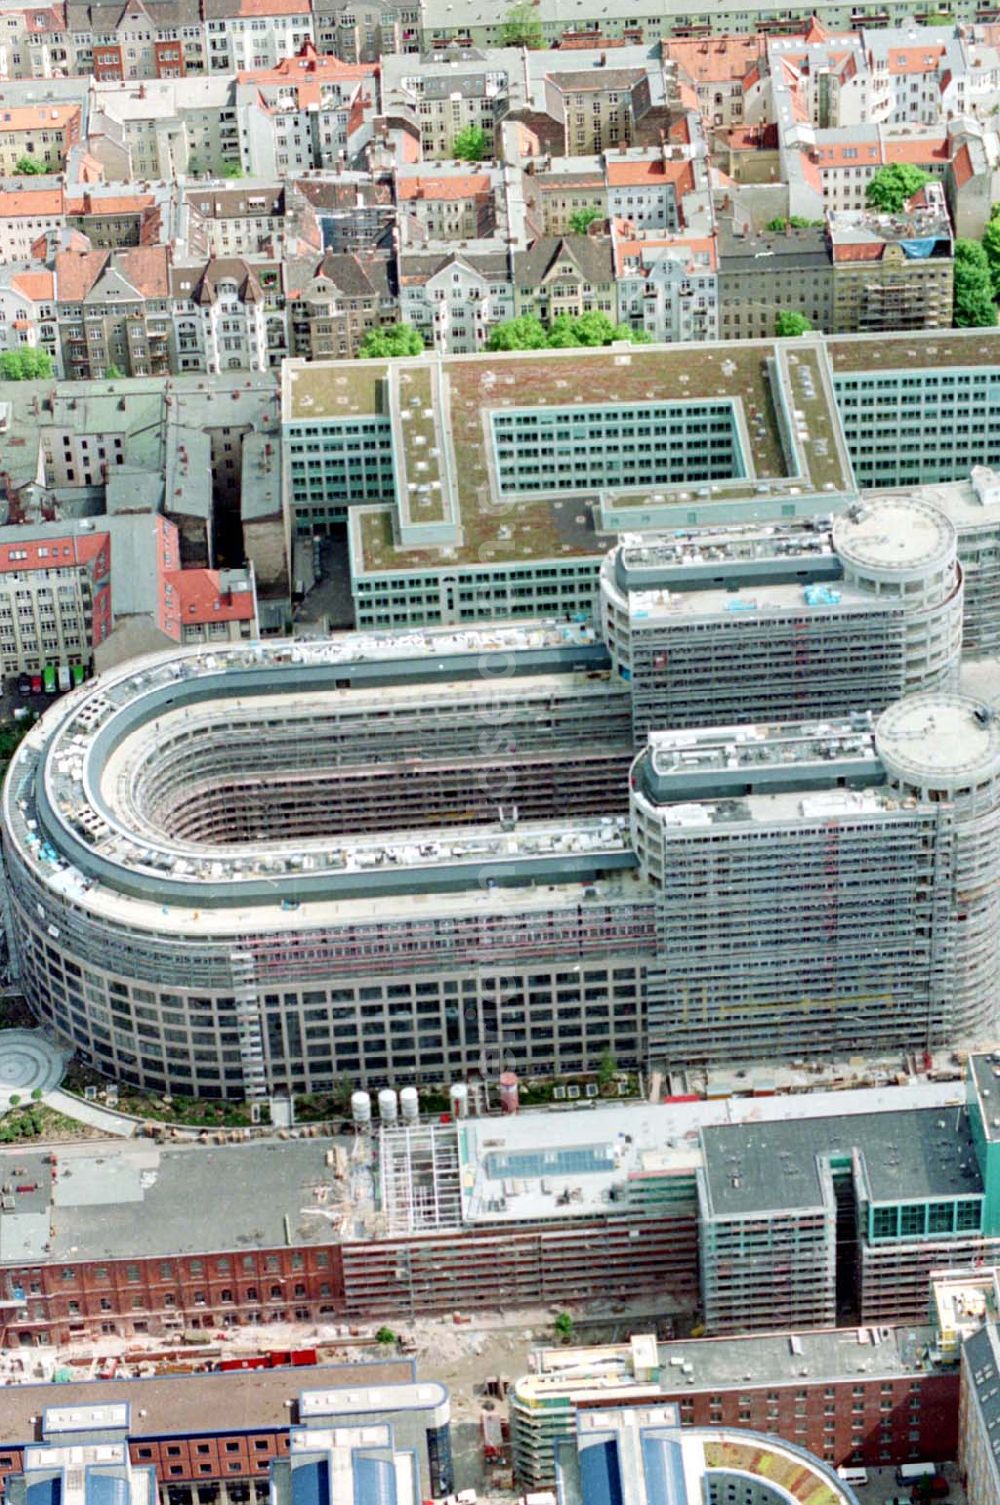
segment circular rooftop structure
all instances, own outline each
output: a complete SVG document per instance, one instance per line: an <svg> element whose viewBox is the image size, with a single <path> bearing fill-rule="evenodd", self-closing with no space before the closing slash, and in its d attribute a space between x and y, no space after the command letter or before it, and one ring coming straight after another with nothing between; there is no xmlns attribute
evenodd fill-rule
<svg viewBox="0 0 1000 1505"><path fill-rule="evenodd" d="M922 579L940 569L946 568L954 559L957 543L956 529L947 516L936 507L915 498L896 496L857 504L833 520L834 547L846 566L867 577L889 580Z"/></svg>
<svg viewBox="0 0 1000 1505"><path fill-rule="evenodd" d="M959 694L930 693L911 696L890 706L876 722L876 749L890 775L909 785L955 793L1000 778L1000 725L992 708L984 702Z"/></svg>

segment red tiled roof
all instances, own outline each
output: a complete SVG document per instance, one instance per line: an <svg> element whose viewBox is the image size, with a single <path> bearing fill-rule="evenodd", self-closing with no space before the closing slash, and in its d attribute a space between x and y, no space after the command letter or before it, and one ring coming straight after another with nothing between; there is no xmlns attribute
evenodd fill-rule
<svg viewBox="0 0 1000 1505"><path fill-rule="evenodd" d="M970 150L967 144L963 144L953 159L952 168L956 186L960 189L975 176Z"/></svg>
<svg viewBox="0 0 1000 1505"><path fill-rule="evenodd" d="M177 598L181 624L188 625L233 620L248 621L253 619L254 611L253 594L251 590L222 592L219 572L211 569L184 569L165 572L164 584L173 588Z"/></svg>
<svg viewBox="0 0 1000 1505"><path fill-rule="evenodd" d="M919 164L949 160L949 143L947 137L943 136L939 138L907 139L894 138L884 139L884 159L887 163L900 162Z"/></svg>
<svg viewBox="0 0 1000 1505"><path fill-rule="evenodd" d="M473 197L490 191L490 178L484 174L463 174L450 177L423 176L399 179L397 183L398 196L401 200L424 199L455 201Z"/></svg>
<svg viewBox="0 0 1000 1505"><path fill-rule="evenodd" d="M97 557L110 541L107 532L95 532L81 535L69 535L38 539L15 540L8 544L0 544L0 572L71 566L75 563L85 563Z"/></svg>
<svg viewBox="0 0 1000 1505"><path fill-rule="evenodd" d="M765 38L761 36L726 35L702 39L674 39L663 43L663 56L675 61L694 84L741 80L765 51Z"/></svg>
<svg viewBox="0 0 1000 1505"><path fill-rule="evenodd" d="M945 50L942 44L924 43L902 48L889 48L887 56L887 67L890 75L915 75L930 72L936 72Z"/></svg>
<svg viewBox="0 0 1000 1505"><path fill-rule="evenodd" d="M11 287L33 301L39 302L53 299L54 289L54 277L50 270L20 272L11 277Z"/></svg>
<svg viewBox="0 0 1000 1505"><path fill-rule="evenodd" d="M635 161L613 159L608 157L606 167L608 185L614 187L655 185L661 182L673 182L680 191L690 191L694 184L692 164L688 161L673 161L665 162L660 158Z"/></svg>
<svg viewBox="0 0 1000 1505"><path fill-rule="evenodd" d="M43 105L29 105L0 107L0 128L9 131L28 131L38 129L60 130L69 128L80 119L80 105L51 103Z"/></svg>
<svg viewBox="0 0 1000 1505"><path fill-rule="evenodd" d="M0 191L0 218L12 218L46 216L60 216L64 211L63 189L59 188L40 188L34 189L26 187L18 190Z"/></svg>

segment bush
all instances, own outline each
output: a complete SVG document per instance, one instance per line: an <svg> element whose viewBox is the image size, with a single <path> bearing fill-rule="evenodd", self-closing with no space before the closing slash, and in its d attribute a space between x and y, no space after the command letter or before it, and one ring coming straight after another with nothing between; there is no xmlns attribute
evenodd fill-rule
<svg viewBox="0 0 1000 1505"><path fill-rule="evenodd" d="M381 1326L376 1334L376 1340L379 1345L387 1347L396 1344L397 1340L397 1336L388 1326Z"/></svg>

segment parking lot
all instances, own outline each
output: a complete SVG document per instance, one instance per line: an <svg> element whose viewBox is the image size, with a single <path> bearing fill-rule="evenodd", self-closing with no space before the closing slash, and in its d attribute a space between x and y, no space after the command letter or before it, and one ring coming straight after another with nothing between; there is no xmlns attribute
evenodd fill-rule
<svg viewBox="0 0 1000 1505"><path fill-rule="evenodd" d="M897 1484L894 1467L867 1469L869 1484L855 1488L858 1498L865 1505L889 1505L889 1502L899 1500L909 1502L911 1498L911 1486ZM950 1492L947 1498L950 1505L966 1505L966 1497L959 1481L957 1466L953 1463L942 1463L939 1471L949 1480Z"/></svg>

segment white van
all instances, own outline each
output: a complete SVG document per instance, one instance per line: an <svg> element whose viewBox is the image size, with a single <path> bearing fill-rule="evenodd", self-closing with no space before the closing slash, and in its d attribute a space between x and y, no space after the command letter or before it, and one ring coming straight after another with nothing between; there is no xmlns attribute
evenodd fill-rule
<svg viewBox="0 0 1000 1505"><path fill-rule="evenodd" d="M847 1484L853 1487L863 1487L869 1483L869 1477L867 1469L860 1467L848 1467L842 1466L837 1469L838 1477Z"/></svg>

